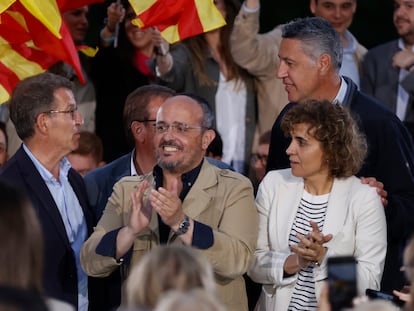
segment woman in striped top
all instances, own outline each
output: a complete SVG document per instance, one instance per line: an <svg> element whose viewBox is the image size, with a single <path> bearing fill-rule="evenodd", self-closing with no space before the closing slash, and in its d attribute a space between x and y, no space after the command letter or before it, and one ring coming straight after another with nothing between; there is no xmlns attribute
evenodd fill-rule
<svg viewBox="0 0 414 311"><path fill-rule="evenodd" d="M386 252L386 226L383 206L375 188L362 183L354 174L359 171L367 152L366 142L347 109L340 105L326 101L311 101L294 106L285 116L282 122L282 128L285 133L291 136L292 140L286 152L289 156L291 168L268 172L259 187L256 199L259 216L259 234L255 256L249 275L255 281L263 284L261 297L258 304L258 310L316 310L322 284L327 275L326 262L327 257L341 255L353 255L357 261L358 290L362 295L366 288L379 289Z"/></svg>

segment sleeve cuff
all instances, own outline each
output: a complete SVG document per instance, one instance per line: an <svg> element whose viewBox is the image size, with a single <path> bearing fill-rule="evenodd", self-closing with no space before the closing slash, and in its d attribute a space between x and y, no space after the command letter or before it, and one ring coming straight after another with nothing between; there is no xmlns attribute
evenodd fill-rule
<svg viewBox="0 0 414 311"><path fill-rule="evenodd" d="M97 246L95 252L99 255L110 257L114 257L115 259L116 251L116 240L118 233L119 232L121 228L119 228L105 234Z"/></svg>
<svg viewBox="0 0 414 311"><path fill-rule="evenodd" d="M115 258L116 260L116 241L118 233L122 228L123 227L116 229L107 233L104 235L99 243L96 248L95 251L98 255ZM125 255L119 259L117 261L118 264L129 264L132 255L132 251L133 247L131 247Z"/></svg>
<svg viewBox="0 0 414 311"><path fill-rule="evenodd" d="M196 247L200 249L207 249L211 247L214 243L214 236L213 231L211 227L201 223L194 220L194 229L193 233L192 246Z"/></svg>

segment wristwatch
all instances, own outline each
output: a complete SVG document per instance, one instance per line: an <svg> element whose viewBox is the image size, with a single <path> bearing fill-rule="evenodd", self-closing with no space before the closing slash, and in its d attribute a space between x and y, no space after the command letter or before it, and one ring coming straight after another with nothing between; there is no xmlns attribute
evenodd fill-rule
<svg viewBox="0 0 414 311"><path fill-rule="evenodd" d="M183 220L180 224L177 231L175 231L175 234L178 236L185 234L188 230L190 225L190 220L188 216L186 214Z"/></svg>

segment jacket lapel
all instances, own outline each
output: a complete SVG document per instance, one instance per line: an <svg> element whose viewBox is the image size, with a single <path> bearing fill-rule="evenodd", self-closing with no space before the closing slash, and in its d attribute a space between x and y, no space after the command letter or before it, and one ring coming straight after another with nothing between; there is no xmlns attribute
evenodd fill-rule
<svg viewBox="0 0 414 311"><path fill-rule="evenodd" d="M183 209L185 214L191 218L195 219L207 208L212 196L208 191L208 189L216 185L218 181L212 165L208 163L208 161L204 159L199 175L191 189L187 195L183 203Z"/></svg>
<svg viewBox="0 0 414 311"><path fill-rule="evenodd" d="M19 166L26 182L28 188L28 192L31 197L35 197L37 202L41 204L35 204L35 208L42 209L49 215L52 222L55 226L57 232L62 239L69 248L70 246L69 241L66 233L64 224L57 206L46 184L40 175L33 163L24 150L20 148L17 155ZM45 232L46 235L51 233ZM46 221L41 219L41 222Z"/></svg>
<svg viewBox="0 0 414 311"><path fill-rule="evenodd" d="M274 204L278 204L276 211L276 217L271 217L271 219L276 219L276 222L272 229L272 220L270 223L270 230L273 231L277 238L278 244L287 248L288 248L289 237L298 208L300 200L302 196L304 187L302 178L298 178L289 174L290 175L285 175L286 181L280 185L280 188L274 200ZM285 170L290 172L290 169Z"/></svg>
<svg viewBox="0 0 414 311"><path fill-rule="evenodd" d="M321 231L325 234L333 234L335 237L338 232L343 228L344 222L347 218L347 214L349 213L349 206L348 202L349 194L349 185L350 179L334 179L334 183L329 197L328 204L323 231ZM329 243L334 243L334 239L333 240Z"/></svg>

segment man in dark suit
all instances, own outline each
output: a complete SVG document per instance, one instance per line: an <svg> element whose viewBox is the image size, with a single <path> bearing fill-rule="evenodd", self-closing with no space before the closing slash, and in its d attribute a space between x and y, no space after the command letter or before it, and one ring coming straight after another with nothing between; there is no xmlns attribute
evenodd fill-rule
<svg viewBox="0 0 414 311"><path fill-rule="evenodd" d="M388 245L384 272L381 286L383 290L401 289L404 283L404 277L400 270L402 263L402 250L407 240L412 234L414 227L414 154L413 143L407 130L398 118L380 103L372 98L358 91L357 87L349 78L339 76L339 70L342 59L342 47L338 35L329 23L319 17L301 19L290 23L283 28L282 39L279 52L280 63L277 73L278 77L283 80L290 102L281 113L273 125L267 170L278 169L289 167L289 160L286 151L289 141L283 134L280 128L280 123L283 116L293 105L312 99L327 99L331 101L337 101L348 107L358 120L360 126L367 138L368 146L368 156L358 176L365 176L374 177L362 182L368 182L373 185L379 185L379 192L384 203L387 220ZM374 179L383 183L384 188L388 193L388 197L381 188L381 184ZM302 146L306 149L306 140Z"/></svg>
<svg viewBox="0 0 414 311"><path fill-rule="evenodd" d="M86 191L82 178L76 171L72 169L65 155L77 147L79 138L79 132L83 119L77 108L72 89L72 84L68 79L49 73L44 73L39 75L27 78L19 83L14 90L10 102L10 116L23 143L20 148L4 167L0 173L0 178L14 184L26 192L38 215L44 236L44 264L43 285L46 295L69 302L78 310L88 311L88 278L80 266L79 253L81 246L92 230L93 217L88 208Z"/></svg>
<svg viewBox="0 0 414 311"><path fill-rule="evenodd" d="M362 63L361 90L375 97L383 103L401 119L414 137L414 41L413 30L414 32L414 12L411 2L400 0L394 0L394 8L393 19L395 27L400 37L397 39L387 42L369 50Z"/></svg>

